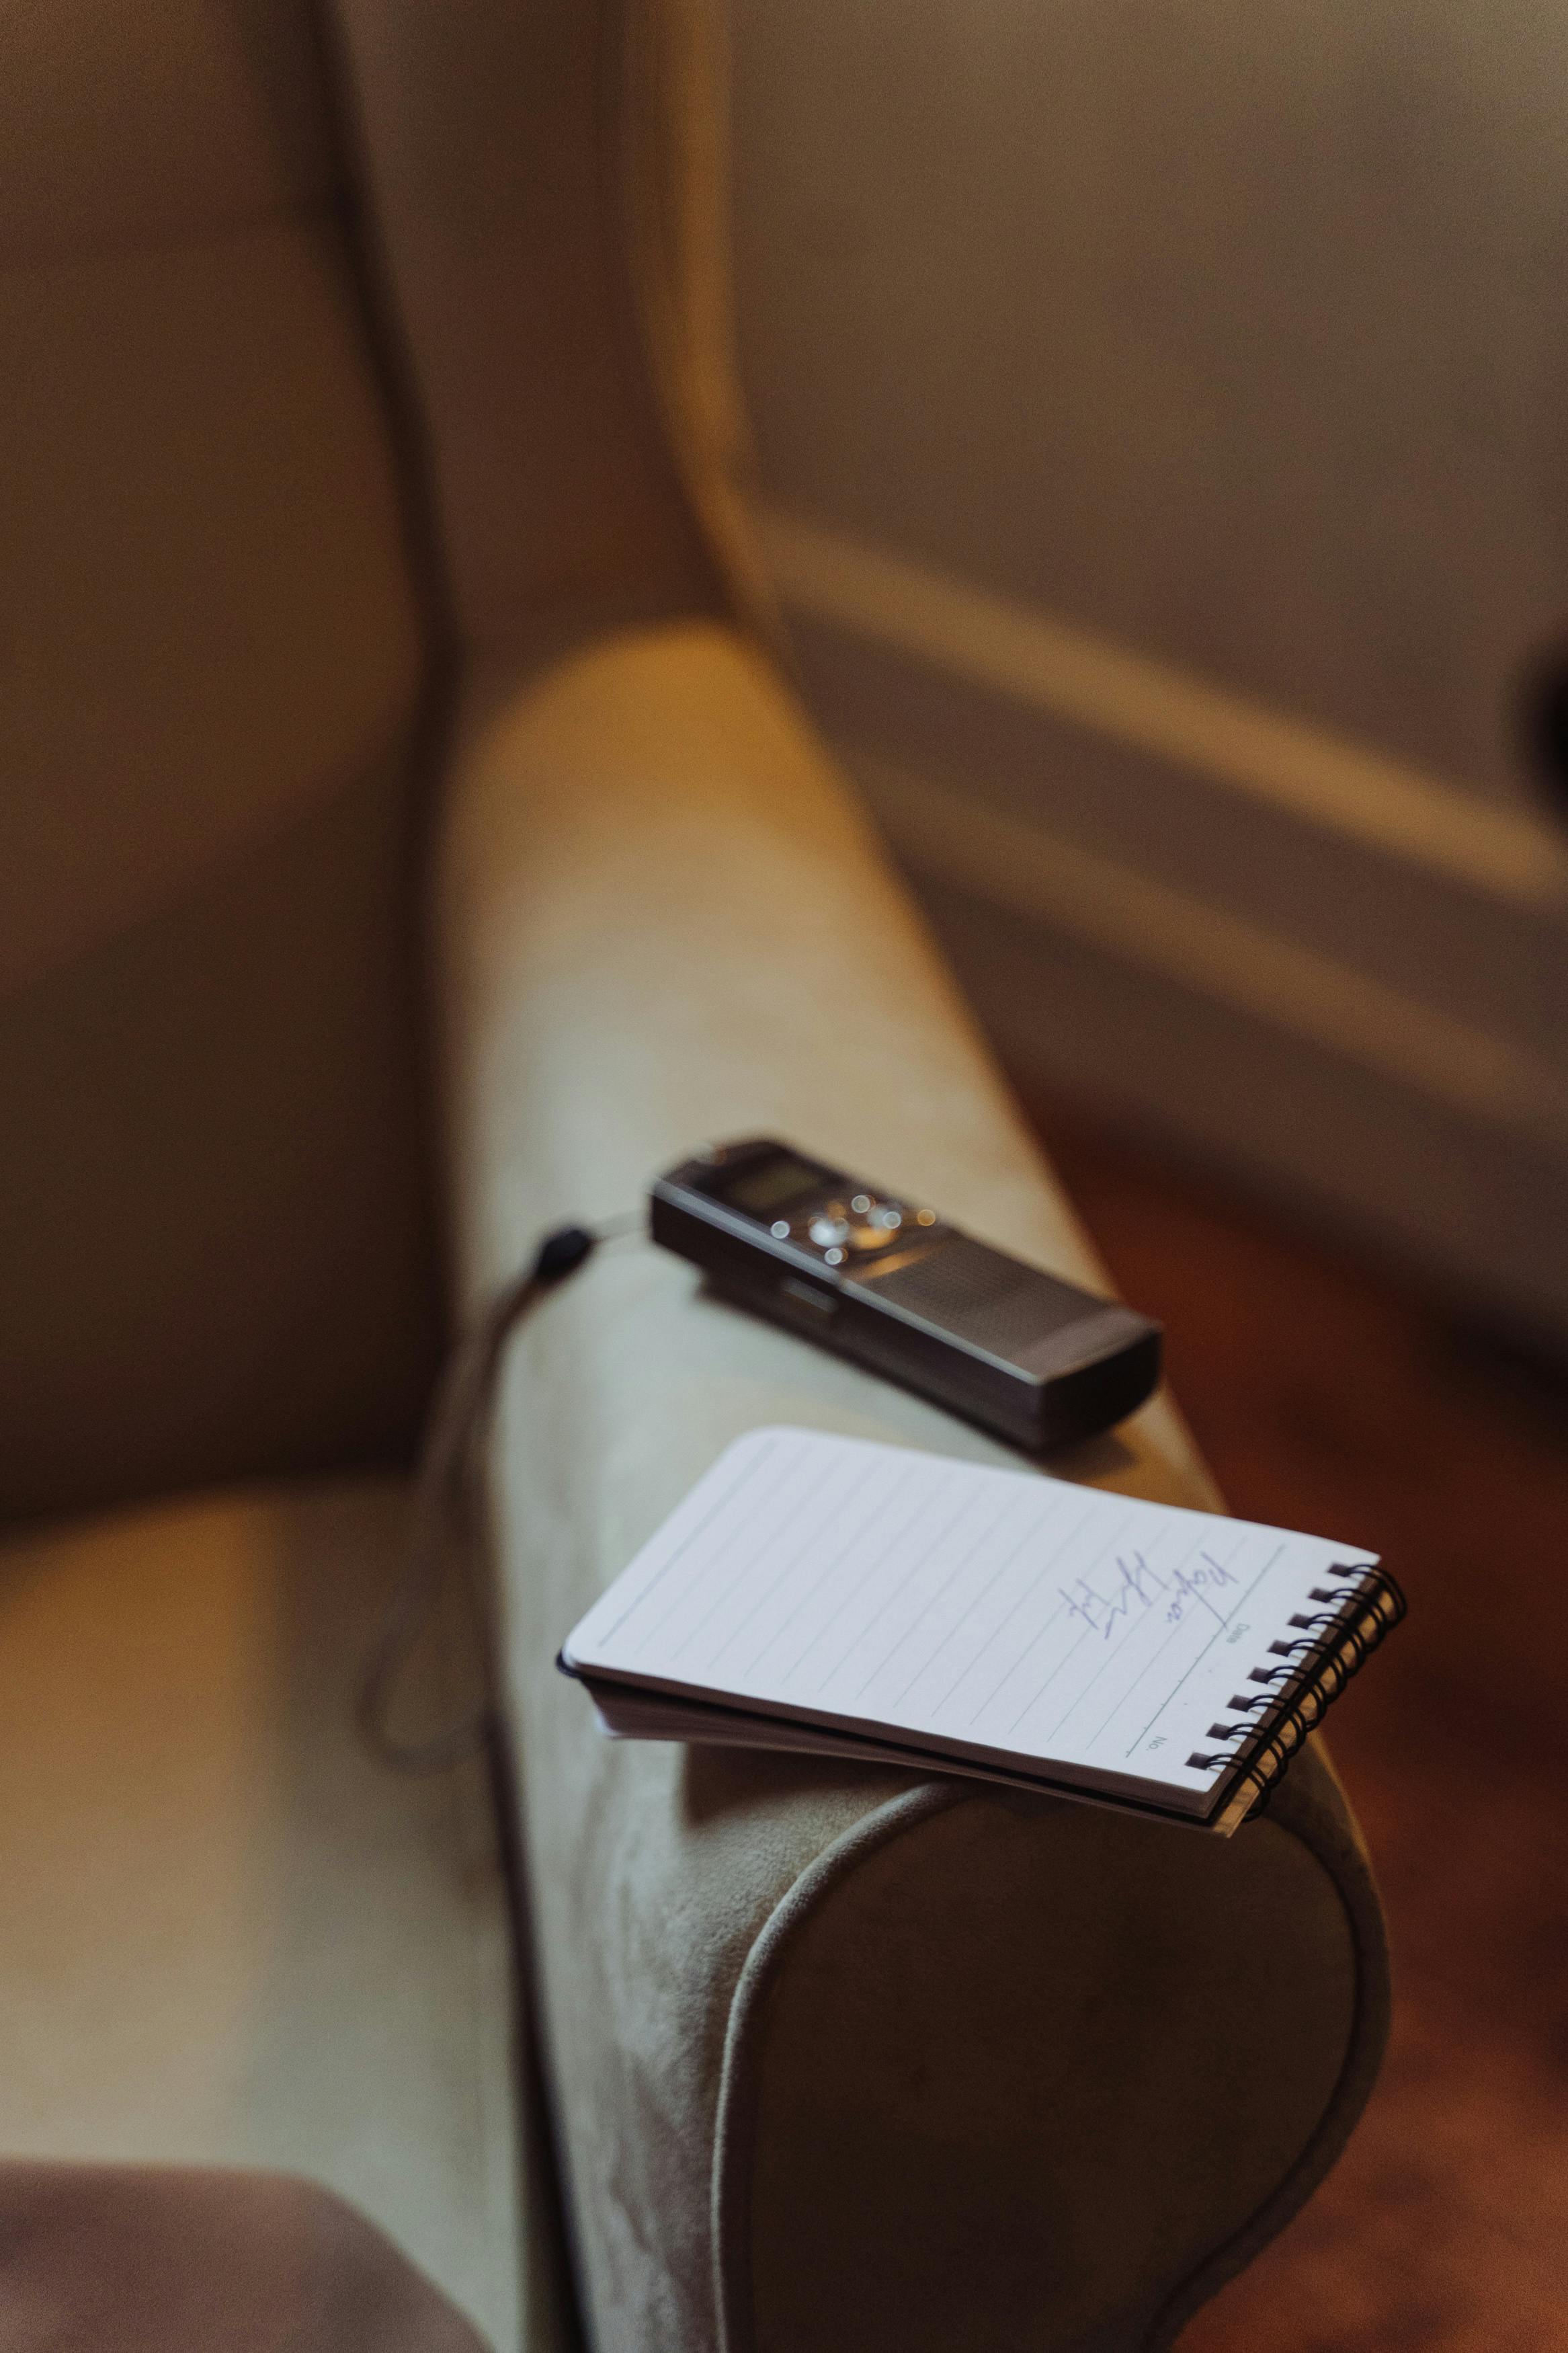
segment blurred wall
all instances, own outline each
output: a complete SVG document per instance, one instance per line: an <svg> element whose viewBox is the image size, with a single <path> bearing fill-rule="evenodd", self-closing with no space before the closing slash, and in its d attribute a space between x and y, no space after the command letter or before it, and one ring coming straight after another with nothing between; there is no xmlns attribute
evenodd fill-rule
<svg viewBox="0 0 1568 2353"><path fill-rule="evenodd" d="M1342 1214L1504 1315L1568 1340L1568 840L1542 813L1517 741L1521 672L1568 618L1568 18L1537 0L733 0L731 202L737 345L770 560L812 704L921 885L994 1034L1016 1065L1089 1089L1157 1127Z"/></svg>

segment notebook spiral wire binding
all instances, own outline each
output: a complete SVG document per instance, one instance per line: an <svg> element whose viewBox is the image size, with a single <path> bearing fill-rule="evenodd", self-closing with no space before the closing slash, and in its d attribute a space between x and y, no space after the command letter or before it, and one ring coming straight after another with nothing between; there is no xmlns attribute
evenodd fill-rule
<svg viewBox="0 0 1568 2353"><path fill-rule="evenodd" d="M1224 1750L1194 1752L1187 1761L1194 1769L1207 1769L1235 1762L1266 1726L1268 1736L1248 1758L1244 1778L1257 1783L1258 1797L1250 1813L1262 1812L1294 1754L1384 1638L1406 1615L1406 1600L1396 1580L1384 1569L1335 1563L1335 1571L1369 1580L1350 1585L1312 1587L1309 1599L1326 1607L1314 1615L1297 1613L1288 1622L1301 1630L1298 1640L1272 1641L1268 1652L1288 1663L1253 1668L1247 1681L1264 1687L1258 1694L1234 1694L1229 1709L1249 1720L1211 1725L1208 1736L1233 1744Z"/></svg>

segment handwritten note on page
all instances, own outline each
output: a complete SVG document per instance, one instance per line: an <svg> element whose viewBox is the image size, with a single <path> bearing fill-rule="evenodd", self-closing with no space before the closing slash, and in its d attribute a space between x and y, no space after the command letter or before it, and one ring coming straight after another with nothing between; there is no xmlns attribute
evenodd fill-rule
<svg viewBox="0 0 1568 2353"><path fill-rule="evenodd" d="M1026 1471L990 1469L904 1449L781 1427L752 1431L729 1448L573 1631L562 1655L570 1671L637 1687L900 1741L1198 1810L1226 1767L1194 1763L1235 1696L1258 1695L1247 1675L1307 1616L1327 1580L1352 1580L1374 1564L1362 1547L1089 1489Z"/></svg>

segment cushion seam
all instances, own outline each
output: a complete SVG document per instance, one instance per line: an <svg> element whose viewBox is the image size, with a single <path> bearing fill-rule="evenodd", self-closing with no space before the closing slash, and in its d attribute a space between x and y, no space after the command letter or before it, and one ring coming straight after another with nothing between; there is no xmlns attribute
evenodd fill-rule
<svg viewBox="0 0 1568 2353"><path fill-rule="evenodd" d="M862 1859L891 1840L957 1805L974 1802L981 1793L950 1781L929 1781L902 1791L860 1819L819 1852L793 1880L757 1932L735 1986L726 2026L712 2161L711 2221L714 2306L720 2353L754 2353L756 2342L751 2249L752 2156L761 2089L761 2059L768 2000L789 1945L804 1922Z"/></svg>
<svg viewBox="0 0 1568 2353"><path fill-rule="evenodd" d="M1316 1861L1338 1895L1350 1927L1355 1989L1344 2056L1332 2089L1305 2146L1281 2179L1235 2231L1204 2255L1158 2307L1142 2338L1144 2353L1165 2353L1195 2312L1285 2227L1306 2202L1336 2162L1364 2106L1380 2066L1388 2036L1390 1993L1388 1957L1375 1889L1357 1850L1341 1839L1314 1837L1319 1809L1304 1809L1307 1819L1279 1824Z"/></svg>

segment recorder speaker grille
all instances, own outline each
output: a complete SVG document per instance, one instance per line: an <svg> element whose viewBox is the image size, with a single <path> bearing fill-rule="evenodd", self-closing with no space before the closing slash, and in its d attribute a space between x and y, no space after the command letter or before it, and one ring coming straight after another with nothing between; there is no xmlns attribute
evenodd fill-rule
<svg viewBox="0 0 1568 2353"><path fill-rule="evenodd" d="M956 1235L913 1261L880 1276L871 1269L858 1276L867 1288L890 1303L926 1318L994 1355L1015 1359L1062 1324L1083 1313L1082 1295L969 1238Z"/></svg>

